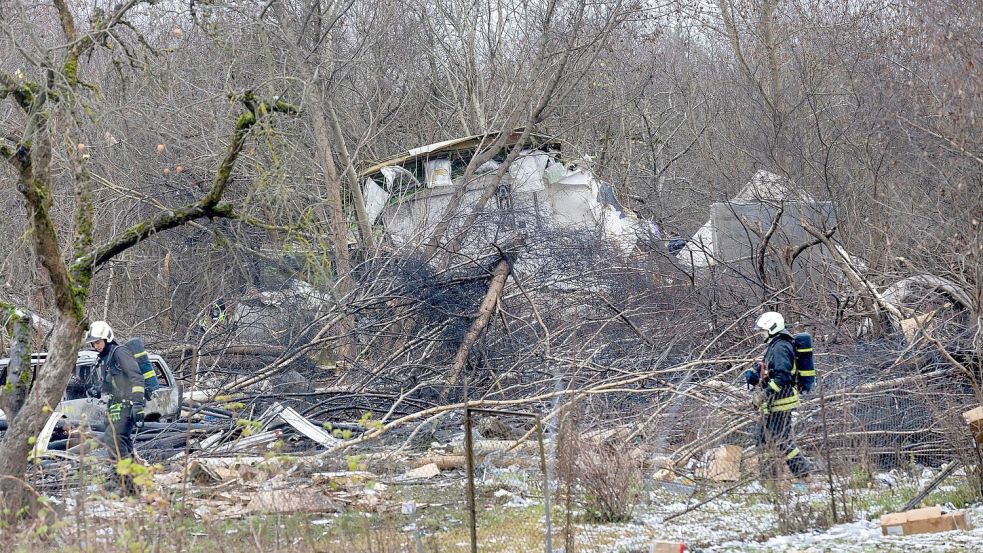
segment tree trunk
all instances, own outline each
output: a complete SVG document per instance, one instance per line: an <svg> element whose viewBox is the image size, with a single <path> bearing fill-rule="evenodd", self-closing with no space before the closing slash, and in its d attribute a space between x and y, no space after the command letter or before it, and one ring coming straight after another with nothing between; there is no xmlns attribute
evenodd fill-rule
<svg viewBox="0 0 983 553"><path fill-rule="evenodd" d="M354 208L362 248L371 250L375 248L375 243L365 208L365 200L361 190L354 164L344 140L338 116L330 99L328 105L335 141L338 147L342 162L345 166L344 170L351 189Z"/></svg>
<svg viewBox="0 0 983 553"><path fill-rule="evenodd" d="M41 372L45 377L37 379L27 398L16 417L8 420L8 428L0 442L0 511L3 519L10 520L33 514L36 504L32 499L36 496L24 480L25 461L33 445L34 439L42 429L47 419L46 412L51 412L60 401L76 364L78 345L83 338L83 326L73 313L59 314L56 320L47 359Z"/></svg>
<svg viewBox="0 0 983 553"><path fill-rule="evenodd" d="M457 385L460 374L467 360L470 350L486 327L495 309L503 291L507 278L511 271L512 263L506 254L493 269L491 282L479 308L477 314L456 353L450 375L449 382L450 387Z"/></svg>
<svg viewBox="0 0 983 553"><path fill-rule="evenodd" d="M31 369L31 349L33 338L32 334L31 315L11 307L8 311L12 320L12 342L4 387L0 391L0 408L9 421L16 417L26 399L34 375Z"/></svg>
<svg viewBox="0 0 983 553"><path fill-rule="evenodd" d="M348 248L348 226L343 207L341 189L342 183L334 161L326 115L319 97L308 102L317 148L317 156L324 172L324 184L326 196L326 207L328 220L328 234L334 255L334 272L336 280L336 297L344 302L352 288L350 258ZM342 336L337 349L339 358L354 358L354 349L351 334L355 326L352 317L346 315L340 323L340 332Z"/></svg>

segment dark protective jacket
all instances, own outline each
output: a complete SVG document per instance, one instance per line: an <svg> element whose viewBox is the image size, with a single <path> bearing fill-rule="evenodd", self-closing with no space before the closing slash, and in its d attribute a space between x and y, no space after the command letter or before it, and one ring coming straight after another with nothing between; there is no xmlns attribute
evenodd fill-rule
<svg viewBox="0 0 983 553"><path fill-rule="evenodd" d="M140 410L144 405L144 377L132 352L125 347L115 342L105 344L107 345L99 355L100 365L104 375L102 390L103 394L111 395L113 404L129 401Z"/></svg>
<svg viewBox="0 0 983 553"><path fill-rule="evenodd" d="M784 330L770 339L764 357L764 364L768 372L768 378L762 380L761 385L765 389L767 401L762 405L765 412L780 412L789 410L799 407L799 398L796 384L795 367L795 354L794 339L790 333Z"/></svg>

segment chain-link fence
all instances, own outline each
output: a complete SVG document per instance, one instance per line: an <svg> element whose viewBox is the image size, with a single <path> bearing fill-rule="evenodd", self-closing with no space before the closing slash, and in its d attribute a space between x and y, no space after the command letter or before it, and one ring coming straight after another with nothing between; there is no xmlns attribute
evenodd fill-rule
<svg viewBox="0 0 983 553"><path fill-rule="evenodd" d="M538 415L518 412L465 408L464 415L466 470L467 474L466 495L469 549L473 553L480 551L553 551L552 495L554 487L551 482L543 425ZM511 443L504 443L500 440L483 439L476 429L476 415L493 416L520 420L520 428L532 423L524 438ZM511 458L507 461L502 460L507 456Z"/></svg>

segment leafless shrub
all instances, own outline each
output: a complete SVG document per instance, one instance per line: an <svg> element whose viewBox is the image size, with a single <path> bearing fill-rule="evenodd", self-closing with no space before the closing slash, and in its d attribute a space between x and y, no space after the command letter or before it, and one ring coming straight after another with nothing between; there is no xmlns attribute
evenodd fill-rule
<svg viewBox="0 0 983 553"><path fill-rule="evenodd" d="M606 434L585 437L568 419L563 422L559 439L557 473L566 494L568 509L573 500L580 504L583 519L590 522L612 523L629 521L642 496L642 477L639 450L626 444L622 436Z"/></svg>

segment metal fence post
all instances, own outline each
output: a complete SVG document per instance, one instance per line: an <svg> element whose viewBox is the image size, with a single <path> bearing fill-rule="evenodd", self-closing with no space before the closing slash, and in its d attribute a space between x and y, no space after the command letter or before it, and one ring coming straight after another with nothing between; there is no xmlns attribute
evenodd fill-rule
<svg viewBox="0 0 983 553"><path fill-rule="evenodd" d="M476 510L474 475L474 461L472 427L472 418L471 409L465 405L464 412L465 454L466 458L466 468L468 477L467 482L467 500L469 517L470 543L470 549L471 553L477 553Z"/></svg>
<svg viewBox="0 0 983 553"><path fill-rule="evenodd" d="M545 553L552 553L552 535L551 512L550 487L550 482L545 450L543 426L541 417L536 417L536 424L542 473L543 471L544 491L545 537Z"/></svg>

